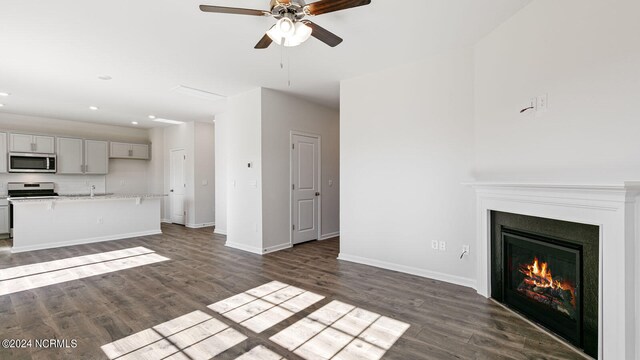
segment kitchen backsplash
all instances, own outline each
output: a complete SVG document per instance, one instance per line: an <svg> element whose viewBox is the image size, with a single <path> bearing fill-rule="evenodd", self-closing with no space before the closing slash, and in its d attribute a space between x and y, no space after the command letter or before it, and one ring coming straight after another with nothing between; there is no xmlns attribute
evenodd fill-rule
<svg viewBox="0 0 640 360"><path fill-rule="evenodd" d="M9 174L0 174L0 195L7 195L7 182L52 182L56 184L56 191L60 194L89 194L91 185L96 185L95 193L102 193L106 192L106 180L104 175L65 175L43 174L24 174L13 173Z"/></svg>

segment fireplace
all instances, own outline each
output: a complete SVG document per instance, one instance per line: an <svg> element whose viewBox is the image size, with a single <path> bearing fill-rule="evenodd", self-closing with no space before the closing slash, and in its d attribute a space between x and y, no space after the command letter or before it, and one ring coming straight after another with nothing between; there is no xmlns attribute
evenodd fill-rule
<svg viewBox="0 0 640 360"><path fill-rule="evenodd" d="M597 358L598 300L598 226L588 225L493 211L492 218L493 229L492 238L492 297L569 342L589 355Z"/></svg>
<svg viewBox="0 0 640 360"><path fill-rule="evenodd" d="M583 344L581 327L582 321L582 298L581 294L582 264L582 246L562 242L557 240L520 232L505 229L502 233L504 259L503 276L503 285L504 303L533 319L552 331L579 346Z"/></svg>

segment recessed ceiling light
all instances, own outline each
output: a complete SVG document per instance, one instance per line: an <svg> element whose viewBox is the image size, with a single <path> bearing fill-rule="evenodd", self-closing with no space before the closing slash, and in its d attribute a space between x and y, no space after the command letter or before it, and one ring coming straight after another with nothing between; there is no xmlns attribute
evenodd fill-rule
<svg viewBox="0 0 640 360"><path fill-rule="evenodd" d="M151 119L156 119L156 116L152 115L149 115L148 118Z"/></svg>
<svg viewBox="0 0 640 360"><path fill-rule="evenodd" d="M0 92L0 96L5 97L6 97L10 95L10 93L4 92Z"/></svg>
<svg viewBox="0 0 640 360"><path fill-rule="evenodd" d="M108 81L108 80L112 80L112 77L108 75L102 75L98 76L98 79Z"/></svg>
<svg viewBox="0 0 640 360"><path fill-rule="evenodd" d="M178 125L176 124L182 124L185 122L175 120L159 118L155 119L152 121L163 123Z"/></svg>
<svg viewBox="0 0 640 360"><path fill-rule="evenodd" d="M138 122L134 121L132 121L131 124L136 125L138 125Z"/></svg>
<svg viewBox="0 0 640 360"><path fill-rule="evenodd" d="M0 103L0 107L5 107L3 106L5 105Z"/></svg>
<svg viewBox="0 0 640 360"><path fill-rule="evenodd" d="M99 109L98 107L94 106L90 106L89 109L95 111Z"/></svg>

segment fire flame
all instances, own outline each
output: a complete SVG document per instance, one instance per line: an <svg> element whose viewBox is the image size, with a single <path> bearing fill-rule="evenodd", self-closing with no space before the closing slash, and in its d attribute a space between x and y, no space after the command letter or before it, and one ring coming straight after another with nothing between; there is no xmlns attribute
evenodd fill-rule
<svg viewBox="0 0 640 360"><path fill-rule="evenodd" d="M541 288L548 288L559 289L571 292L572 298L571 304L575 307L575 289L572 284L566 281L562 281L554 280L550 270L546 262L539 262L537 256L531 264L521 267L520 272L528 276L524 280L526 284Z"/></svg>

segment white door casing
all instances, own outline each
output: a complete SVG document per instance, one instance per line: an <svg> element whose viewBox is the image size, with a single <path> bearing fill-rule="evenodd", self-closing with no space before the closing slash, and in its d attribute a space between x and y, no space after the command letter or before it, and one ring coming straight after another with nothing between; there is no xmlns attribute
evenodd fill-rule
<svg viewBox="0 0 640 360"><path fill-rule="evenodd" d="M292 194L291 198L292 230L291 243L296 244L319 239L320 235L320 167L320 137L316 135L297 133L291 132L291 147L292 151L291 162L291 184Z"/></svg>
<svg viewBox="0 0 640 360"><path fill-rule="evenodd" d="M171 218L171 222L184 225L185 223L185 208L184 203L186 186L185 175L185 163L186 157L184 149L177 149L175 150L171 150L170 163L170 198Z"/></svg>

